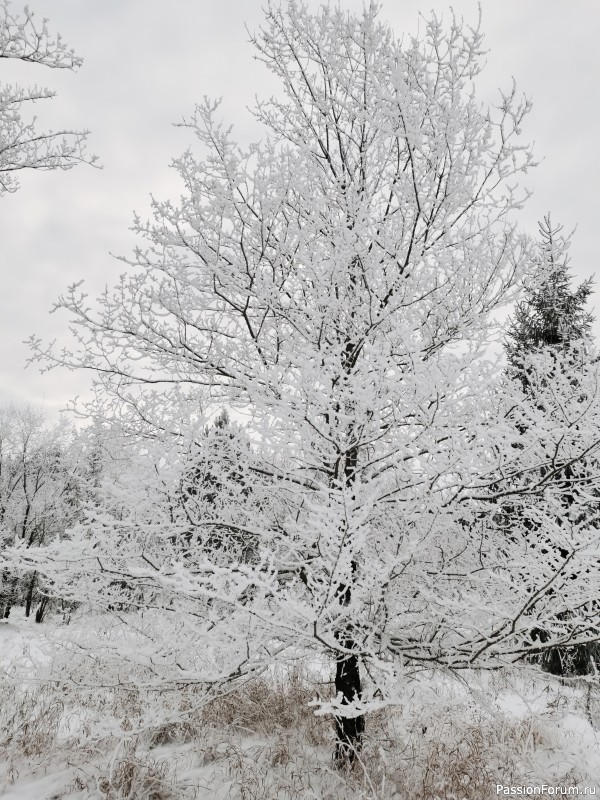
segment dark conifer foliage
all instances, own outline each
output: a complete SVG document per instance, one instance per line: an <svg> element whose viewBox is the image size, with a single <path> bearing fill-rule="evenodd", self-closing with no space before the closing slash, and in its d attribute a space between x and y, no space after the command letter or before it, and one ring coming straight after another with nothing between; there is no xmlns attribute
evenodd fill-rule
<svg viewBox="0 0 600 800"><path fill-rule="evenodd" d="M592 279L585 280L577 289L572 289L572 277L569 270L569 259L568 255L569 239L563 235L563 225L553 226L549 215L539 224L540 236L538 247L538 267L537 280L527 293L526 299L517 306L507 345L508 358L512 368L519 369L523 356L540 348L550 347L567 348L578 342L582 343L589 334L594 317L585 307L592 292Z"/></svg>
<svg viewBox="0 0 600 800"><path fill-rule="evenodd" d="M539 225L538 266L535 284L528 291L525 300L518 304L506 344L510 377L521 381L525 392L533 392L526 367L527 356L543 349L563 354L572 352L574 368L585 355L594 317L586 306L593 291L591 278L574 288L569 266L569 238L563 235L563 225L553 225L549 213ZM594 672L600 657L600 649L596 643L570 647L555 647L541 654L540 662L545 670L557 675L582 675ZM577 475L571 466L564 469L564 504L565 516L572 504L574 487L585 480L580 468ZM548 633L540 629L538 636L540 643L548 640ZM561 552L563 559L567 555Z"/></svg>

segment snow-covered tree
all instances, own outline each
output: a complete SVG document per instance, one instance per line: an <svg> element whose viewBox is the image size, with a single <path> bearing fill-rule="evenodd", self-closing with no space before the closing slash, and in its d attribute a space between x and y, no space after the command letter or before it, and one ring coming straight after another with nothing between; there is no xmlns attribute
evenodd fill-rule
<svg viewBox="0 0 600 800"><path fill-rule="evenodd" d="M492 109L482 108L473 89L482 63L482 34L453 18L447 28L433 15L418 38L398 42L371 5L359 18L329 6L314 15L293 0L284 9L269 5L264 29L252 39L258 56L280 81L281 95L258 103L254 114L265 130L263 141L244 150L217 117L217 104L205 99L187 123L204 151L200 160L188 151L174 163L186 188L179 203L155 201L153 221L134 223L145 240L116 289L101 296L98 311L75 286L57 303L73 315L74 351L57 353L33 338L34 355L45 363L92 371L104 413L145 433L139 457L146 466L106 490L128 501L93 512L68 545L39 567L79 599L103 604L121 580L144 614L120 619L144 632L144 648L131 653L163 687L189 681L215 687L246 679L276 662L311 656L329 657L335 667L335 697L321 706L336 717L339 762L350 760L363 739L366 710L401 701L405 676L418 668L500 666L536 649L598 637L597 568L588 556L598 537L575 517L568 527L556 523L564 467L590 455L600 442L600 400L594 362L579 370L577 388L560 369L550 383L545 353L529 357L529 380L540 385L535 401L517 384L507 385L488 348L505 330L495 311L516 300L531 269L530 246L512 222L525 197L516 180L534 162L518 134L529 107L511 88ZM231 469L231 448L208 447L198 432L223 405L242 421L249 446L235 449L239 465ZM253 542L251 557L228 559L207 544L214 530ZM510 497L514 526L536 521L538 535L501 536L498 500ZM176 494L203 459L216 493ZM549 537L566 550L566 557L541 558ZM543 623L551 634L544 644L531 635ZM568 588L569 623L560 619ZM587 568L588 582L571 580Z"/></svg>
<svg viewBox="0 0 600 800"><path fill-rule="evenodd" d="M539 225L539 239L535 261L535 279L532 286L527 290L524 300L517 304L507 343L507 349L510 365L518 371L523 355L547 347L566 349L583 344L589 336L594 315L586 309L586 305L592 292L592 279L585 280L576 290L571 289L572 279L569 268L569 239L562 234L563 226L554 226L548 214Z"/></svg>
<svg viewBox="0 0 600 800"><path fill-rule="evenodd" d="M74 431L62 422L55 425L49 425L41 412L27 406L6 405L0 409L0 618L8 618L13 605L24 605L27 617L37 603L36 618L38 622L43 618L48 601L42 590L36 570L20 570L14 559L6 559L6 550L15 545L23 549L42 547L63 534L77 519L81 507L80 488L82 477L74 443Z"/></svg>
<svg viewBox="0 0 600 800"><path fill-rule="evenodd" d="M93 162L95 158L86 155L85 147L86 133L69 129L43 132L38 129L35 118L28 121L23 117L23 111L39 100L53 98L54 92L40 87L24 88L7 84L0 84L0 197L5 193L17 191L18 185L17 172L24 169L50 170L55 169L69 169L81 161ZM55 36L50 33L45 18L39 25L27 6L21 15L14 14L10 9L8 0L0 1L0 59L14 59L55 69L76 69L83 61L67 48L59 35Z"/></svg>
<svg viewBox="0 0 600 800"><path fill-rule="evenodd" d="M517 381L534 397L527 370L528 355L541 351L566 359L567 374L572 382L577 386L579 366L587 363L593 315L586 306L592 291L592 282L590 278L576 288L572 288L572 277L569 267L569 238L563 234L563 226L552 224L549 214L539 225L539 239L536 250L534 281L526 292L524 300L517 305L512 323L508 333L507 350L509 365L508 376ZM568 648L554 648L543 653L540 660L546 669L555 674L585 674L596 670L597 643ZM562 484L563 492L559 519L566 521L572 516L570 510L574 500L574 490L588 480L594 484L598 469L597 460L585 461L565 467ZM587 525L597 525L599 517L598 496L585 507L585 520ZM575 514L582 514L581 504L577 504ZM549 635L544 631L539 631L540 638L545 639ZM552 364L552 372L556 372L556 365ZM549 542L549 549L555 546Z"/></svg>

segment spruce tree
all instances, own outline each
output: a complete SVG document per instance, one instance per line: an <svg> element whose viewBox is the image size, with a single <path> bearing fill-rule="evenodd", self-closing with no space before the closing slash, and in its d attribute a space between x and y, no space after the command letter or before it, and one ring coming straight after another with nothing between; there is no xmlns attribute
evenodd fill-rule
<svg viewBox="0 0 600 800"><path fill-rule="evenodd" d="M553 347L563 349L571 347L575 342L583 343L588 336L594 319L592 314L586 310L586 304L592 292L592 279L585 280L576 290L571 290L572 278L569 269L569 238L562 235L563 225L553 226L549 214L539 225L538 261L537 280L534 286L528 290L525 300L518 304L507 344L507 352L511 366L518 369L523 356L541 348Z"/></svg>
<svg viewBox="0 0 600 800"><path fill-rule="evenodd" d="M512 379L520 380L526 393L535 391L528 380L527 357L541 350L559 355L570 355L569 363L573 370L573 380L577 381L577 365L585 358L594 316L586 307L593 290L591 278L572 289L573 280L569 267L569 237L563 235L563 225L553 225L549 213L539 225L536 280L527 292L524 300L517 305L506 345L509 366L508 373ZM557 675L587 674L595 669L595 665L600 658L600 653L597 643L570 647L556 647L542 653L540 663L545 670ZM564 469L564 487L563 506L566 520L573 499L573 486L585 480L581 467L576 475L571 465ZM548 639L548 633L541 629L537 635L542 643ZM583 470L591 467L585 464Z"/></svg>

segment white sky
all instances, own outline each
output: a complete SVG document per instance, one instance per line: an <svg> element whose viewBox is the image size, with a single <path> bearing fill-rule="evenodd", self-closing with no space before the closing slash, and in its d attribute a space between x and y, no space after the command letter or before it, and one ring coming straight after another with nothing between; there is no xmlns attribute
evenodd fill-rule
<svg viewBox="0 0 600 800"><path fill-rule="evenodd" d="M30 6L86 60L77 74L58 72L0 60L0 82L39 83L57 90L58 96L36 108L42 127L67 126L91 129L90 148L105 164L102 171L81 167L66 173L32 173L23 175L21 191L0 201L0 401L19 400L44 404L51 415L89 385L89 375L58 372L40 375L36 367L24 368L28 351L22 341L33 334L64 339L69 319L65 313L48 316L53 300L73 281L85 279L91 299L125 269L108 253L129 254L136 240L128 230L134 209L146 217L151 193L161 199L178 196L180 187L169 163L193 142L189 131L172 127L204 96L224 96L223 111L242 141L256 140L261 135L246 109L256 95L267 95L277 88L263 66L254 61L244 23L252 30L260 24L262 0L31 0ZM534 108L524 129L524 139L536 142L535 154L543 163L527 177L527 185L535 192L522 216L523 227L535 235L537 220L550 210L554 221L577 228L571 252L573 272L582 280L596 270L600 157L600 7L597 0L482 0L483 24L489 56L481 82L482 98L494 100L496 87L508 88L513 75L520 91L533 98ZM419 12L447 12L449 3L430 0L383 0L381 18L389 21L396 34L417 32ZM476 0L453 0L453 8L470 23L477 20ZM342 8L360 11L360 0L341 0ZM593 306L600 307L600 295L593 298ZM308 0L308 6L317 9L319 2Z"/></svg>

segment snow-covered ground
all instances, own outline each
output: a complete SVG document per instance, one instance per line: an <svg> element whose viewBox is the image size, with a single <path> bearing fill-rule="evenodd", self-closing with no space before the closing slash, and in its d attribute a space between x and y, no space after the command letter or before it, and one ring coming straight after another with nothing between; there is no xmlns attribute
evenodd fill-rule
<svg viewBox="0 0 600 800"><path fill-rule="evenodd" d="M564 684L552 678L521 670L506 674L473 674L456 679L438 675L407 684L405 705L369 720L366 748L354 775L344 776L334 770L331 763L332 733L329 721L315 718L305 704L310 695L274 672L260 690L220 701L205 714L191 710L194 698L189 693L154 699L123 686L123 692L113 692L109 673L103 688L100 670L93 674L98 688L91 693L82 686L87 654L75 647L64 650L68 634L85 635L86 621L83 617L66 627L57 618L39 626L17 614L0 626L0 797L4 800L177 800L212 798L336 800L340 798L468 798L497 797L497 785L571 787L600 792L600 692L597 684Z"/></svg>

